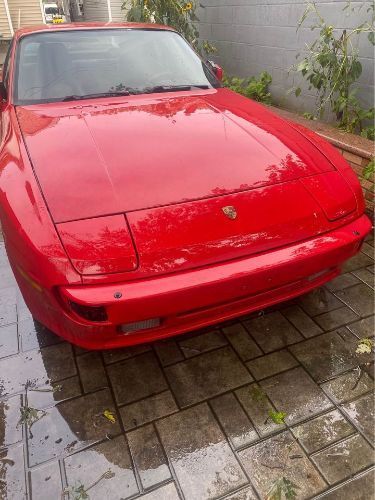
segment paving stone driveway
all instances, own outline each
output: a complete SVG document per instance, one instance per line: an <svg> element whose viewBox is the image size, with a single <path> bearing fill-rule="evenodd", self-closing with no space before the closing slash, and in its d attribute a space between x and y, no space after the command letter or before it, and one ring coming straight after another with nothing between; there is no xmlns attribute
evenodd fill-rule
<svg viewBox="0 0 375 500"><path fill-rule="evenodd" d="M370 355L355 353L360 338L373 336L373 239L369 238L362 252L345 265L344 273L325 287L295 301L212 329L178 337L174 340L108 352L89 352L73 347L34 323L18 292L5 256L4 245L0 245L0 499L59 500L65 488L71 492L62 498L82 500L86 491L90 499L109 500L136 498L155 500L223 498L241 500L277 498L277 488L290 487L300 499L322 496L326 499L374 499L373 473L374 449L373 368ZM274 423L269 411L286 412L285 423ZM103 415L107 409L115 415L114 423Z"/></svg>

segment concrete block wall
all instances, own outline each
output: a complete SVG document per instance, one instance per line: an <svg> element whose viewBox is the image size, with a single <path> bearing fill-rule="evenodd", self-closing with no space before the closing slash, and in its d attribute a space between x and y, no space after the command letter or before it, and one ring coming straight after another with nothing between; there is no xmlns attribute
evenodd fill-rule
<svg viewBox="0 0 375 500"><path fill-rule="evenodd" d="M256 74L266 69L273 77L271 92L276 103L298 111L313 111L317 105L313 91L308 91L308 86L295 72L287 70L296 62L296 55L303 52L306 44L314 40L318 33L309 29L307 24L296 33L296 27L307 5L300 0L201 0L202 7L198 9L199 25L201 38L209 40L217 46L219 53L212 58L222 65L227 73L244 77ZM328 23L341 30L357 26L369 16L364 5L359 12L342 11L347 2L338 0L316 0L316 4ZM374 52L366 36L363 35L353 41L358 48L363 69L359 82L359 96L365 107L373 106L374 92ZM295 85L302 87L302 95L298 98L286 92ZM359 7L364 2L352 0L352 6Z"/></svg>

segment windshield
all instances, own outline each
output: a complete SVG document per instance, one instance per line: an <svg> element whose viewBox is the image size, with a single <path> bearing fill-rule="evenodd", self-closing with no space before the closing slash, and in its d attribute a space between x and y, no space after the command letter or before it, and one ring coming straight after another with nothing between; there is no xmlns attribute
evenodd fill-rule
<svg viewBox="0 0 375 500"><path fill-rule="evenodd" d="M192 88L212 88L220 85L214 75L179 34L170 31L150 29L106 29L104 30L81 30L34 34L26 36L20 41L17 54L17 65L14 92L15 104L32 104L100 96L103 95L130 94L184 90Z"/></svg>
<svg viewBox="0 0 375 500"><path fill-rule="evenodd" d="M53 14L58 14L58 8L56 7L45 7L45 12L46 14L50 14L55 15Z"/></svg>

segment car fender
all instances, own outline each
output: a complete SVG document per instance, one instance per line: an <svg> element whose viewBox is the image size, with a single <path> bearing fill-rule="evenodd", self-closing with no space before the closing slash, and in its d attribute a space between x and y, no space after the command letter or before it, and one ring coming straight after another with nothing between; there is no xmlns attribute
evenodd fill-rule
<svg viewBox="0 0 375 500"><path fill-rule="evenodd" d="M4 107L1 116L1 122L2 134L0 146L0 219L2 224L8 256L17 277L17 269L33 278L37 269L37 282L44 288L51 288L53 284L81 283L80 276L74 271L61 243L37 182L21 134L14 109L9 105ZM53 159L51 159L51 168L53 168Z"/></svg>

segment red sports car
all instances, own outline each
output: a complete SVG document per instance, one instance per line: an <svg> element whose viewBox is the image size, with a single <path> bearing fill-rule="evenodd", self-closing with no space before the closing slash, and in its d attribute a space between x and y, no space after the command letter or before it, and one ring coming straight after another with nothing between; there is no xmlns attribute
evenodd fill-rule
<svg viewBox="0 0 375 500"><path fill-rule="evenodd" d="M336 276L343 262L357 253L372 224L364 214L364 202L358 179L341 155L323 140L294 123L282 120L263 106L220 86L221 68L202 60L173 28L138 24L49 25L16 32L4 65L2 87L0 165L0 213L9 260L25 300L34 317L57 334L84 348L110 348L155 340L223 321L305 293Z"/></svg>

